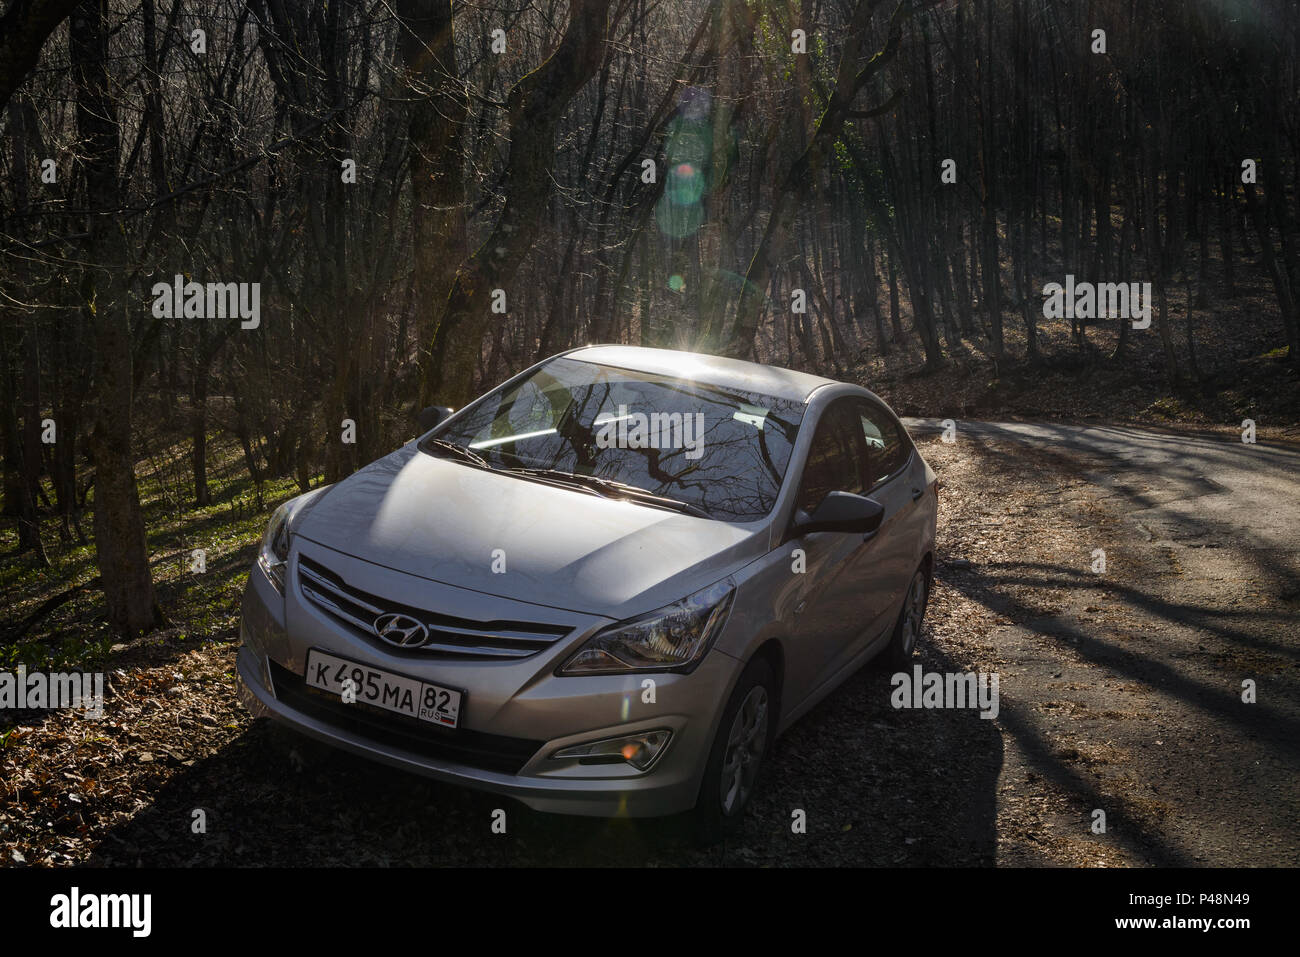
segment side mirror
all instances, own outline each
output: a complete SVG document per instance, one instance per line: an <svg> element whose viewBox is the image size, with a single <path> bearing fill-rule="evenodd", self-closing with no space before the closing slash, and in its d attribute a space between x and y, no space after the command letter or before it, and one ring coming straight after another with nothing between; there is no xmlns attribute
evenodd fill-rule
<svg viewBox="0 0 1300 957"><path fill-rule="evenodd" d="M422 434L432 429L448 418L455 411L449 407L437 406L430 406L425 408L418 413L418 425Z"/></svg>
<svg viewBox="0 0 1300 957"><path fill-rule="evenodd" d="M790 531L792 536L819 531L870 534L878 529L884 517L884 507L873 500L857 494L841 491L829 492L807 520L795 523Z"/></svg>

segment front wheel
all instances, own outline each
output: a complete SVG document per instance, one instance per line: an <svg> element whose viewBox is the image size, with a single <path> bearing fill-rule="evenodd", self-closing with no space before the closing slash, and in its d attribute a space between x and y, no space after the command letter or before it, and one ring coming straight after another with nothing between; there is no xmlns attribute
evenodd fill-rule
<svg viewBox="0 0 1300 957"><path fill-rule="evenodd" d="M714 844L738 830L745 810L751 800L763 760L770 745L775 724L775 679L771 668L765 660L759 659L750 663L742 674L724 710L708 760L695 811L696 837L703 846Z"/></svg>
<svg viewBox="0 0 1300 957"><path fill-rule="evenodd" d="M887 658L889 665L894 668L905 667L912 659L921 630L925 611L928 602L929 578L926 569L923 565L915 573L911 581L888 649Z"/></svg>

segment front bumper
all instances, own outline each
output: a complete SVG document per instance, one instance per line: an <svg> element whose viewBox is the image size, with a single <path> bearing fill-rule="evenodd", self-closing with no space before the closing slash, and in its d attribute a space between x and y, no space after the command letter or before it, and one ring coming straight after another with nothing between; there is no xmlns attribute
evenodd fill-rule
<svg viewBox="0 0 1300 957"><path fill-rule="evenodd" d="M423 661L402 652L390 652L340 626L305 600L297 587L296 557L291 563L283 598L257 566L251 571L244 597L238 669L241 700L252 715L276 719L311 737L349 752L445 782L509 796L539 811L577 815L648 817L677 813L693 807L722 708L739 673L739 662L714 648L691 674L651 674L555 677L554 669L607 620L580 620L573 636L530 658L505 662ZM459 728L441 736L454 745L450 754L415 738L409 730L396 734L339 714L340 706L318 707L297 688L311 647L468 692ZM558 750L588 742L660 728L673 732L668 745L646 772L626 764L592 765L551 757ZM307 543L316 558L324 558L348 575L363 577L372 592L406 594L407 576ZM518 604L423 581L422 589L458 615L483 610L484 601L512 606L501 611L506 618L522 612ZM495 761L457 760L454 749L469 739L503 742L514 750L518 771L501 770ZM647 678L654 681L652 697L642 685Z"/></svg>

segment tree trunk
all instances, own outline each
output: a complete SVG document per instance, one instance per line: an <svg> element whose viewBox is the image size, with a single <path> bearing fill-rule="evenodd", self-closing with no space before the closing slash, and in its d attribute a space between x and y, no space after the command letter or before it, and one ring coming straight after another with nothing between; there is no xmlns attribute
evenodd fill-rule
<svg viewBox="0 0 1300 957"><path fill-rule="evenodd" d="M901 43L903 23L910 14L910 6L900 2L891 16L885 45L861 67L859 62L867 37L867 28L874 12L884 0L859 0L846 32L834 86L808 145L776 184L772 210L758 245L747 269L734 323L724 351L731 356L747 358L753 355L755 335L766 305L767 292L772 280L773 270L792 234L799 200L819 178L824 167L834 156L837 143L846 122L854 112L853 103L859 93L896 55ZM892 109L896 96L868 113L873 115Z"/></svg>
<svg viewBox="0 0 1300 957"><path fill-rule="evenodd" d="M410 106L408 119L416 323L419 343L420 408L435 403L434 384L436 380L432 350L440 308L467 252L465 197L462 151L462 130L468 111L458 67L451 0L398 0L394 10L402 25L398 50L415 102Z"/></svg>
<svg viewBox="0 0 1300 957"><path fill-rule="evenodd" d="M77 123L91 225L81 290L95 345L96 414L89 445L95 468L94 530L97 560L106 601L108 622L115 631L130 636L150 630L165 621L155 597L148 559L146 536L135 478L132 433L133 370L132 339L121 282L124 240L110 211L120 200L117 169L119 133L107 70L106 0L87 0L71 15L70 52L77 93Z"/></svg>
<svg viewBox="0 0 1300 957"><path fill-rule="evenodd" d="M506 288L533 244L540 220L550 200L558 127L571 100L597 72L606 52L610 0L572 0L565 35L549 59L514 85L507 96L510 154L502 182L505 199L502 213L485 242L473 253L456 274L434 335L429 376L422 392L454 407L469 399L474 371L481 357L484 334L500 316L491 312L495 289L505 293L507 311L525 300L524 290Z"/></svg>

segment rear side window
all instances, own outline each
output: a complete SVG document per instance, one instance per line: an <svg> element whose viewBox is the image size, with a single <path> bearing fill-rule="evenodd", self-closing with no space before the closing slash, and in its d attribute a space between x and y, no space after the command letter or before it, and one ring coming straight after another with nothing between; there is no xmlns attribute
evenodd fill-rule
<svg viewBox="0 0 1300 957"><path fill-rule="evenodd" d="M900 427L884 409L876 404L865 400L855 400L854 417L865 443L866 451L865 471L868 479L864 487L869 490L894 474L904 465L910 452L910 446Z"/></svg>
<svg viewBox="0 0 1300 957"><path fill-rule="evenodd" d="M811 514L830 491L844 491L858 493L863 490L865 475L855 430L860 428L852 409L847 402L837 401L827 408L819 420L802 477L797 507Z"/></svg>

